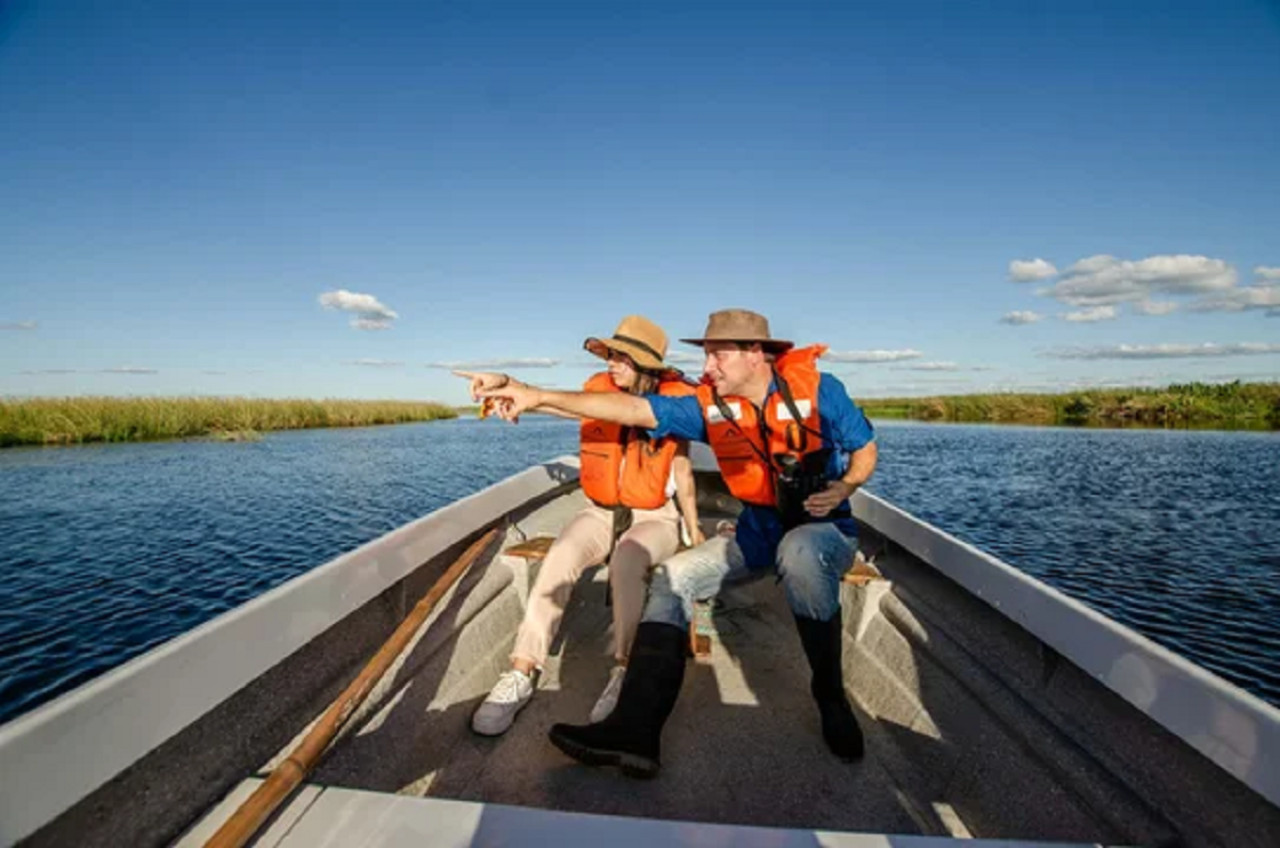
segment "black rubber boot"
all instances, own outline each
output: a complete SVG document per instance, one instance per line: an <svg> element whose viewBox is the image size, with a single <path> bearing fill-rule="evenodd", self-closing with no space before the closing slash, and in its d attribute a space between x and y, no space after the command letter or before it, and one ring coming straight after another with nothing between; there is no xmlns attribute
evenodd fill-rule
<svg viewBox="0 0 1280 848"><path fill-rule="evenodd" d="M845 695L842 673L842 638L843 632L841 615L838 610L835 615L827 621L795 616L798 631L813 674L811 690L820 711L824 739L830 750L842 759L851 761L862 758L864 747L862 733Z"/></svg>
<svg viewBox="0 0 1280 848"><path fill-rule="evenodd" d="M588 765L616 765L628 776L652 779L660 769L659 745L662 728L675 704L682 684L688 645L687 630L676 625L642 621L638 627L616 707L608 717L599 723L586 725L554 724L549 733L551 742L568 755Z"/></svg>

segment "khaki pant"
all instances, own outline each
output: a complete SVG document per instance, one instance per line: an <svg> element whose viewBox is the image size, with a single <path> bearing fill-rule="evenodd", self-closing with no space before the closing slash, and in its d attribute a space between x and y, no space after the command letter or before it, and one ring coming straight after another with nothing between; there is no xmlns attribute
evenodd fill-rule
<svg viewBox="0 0 1280 848"><path fill-rule="evenodd" d="M540 669L545 663L550 645L557 632L573 586L586 568L604 561L612 536L612 512L590 504L570 520L550 548L537 575L511 657L533 661ZM644 606L647 574L652 565L674 555L679 545L679 513L672 498L658 510L635 510L632 525L620 538L609 562L612 596L615 656L620 663L625 663Z"/></svg>

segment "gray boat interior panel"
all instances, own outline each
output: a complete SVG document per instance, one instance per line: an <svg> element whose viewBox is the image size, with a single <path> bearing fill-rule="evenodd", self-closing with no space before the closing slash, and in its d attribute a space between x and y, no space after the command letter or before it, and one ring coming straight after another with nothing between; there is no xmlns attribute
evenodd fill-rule
<svg viewBox="0 0 1280 848"><path fill-rule="evenodd" d="M293 579L0 728L0 842L11 842L26 836L333 625L419 568L425 561L512 510L576 480L577 457L564 457L522 472L389 533Z"/></svg>
<svg viewBox="0 0 1280 848"><path fill-rule="evenodd" d="M911 516L874 495L860 490L853 499L854 516L931 566L1034 635L1271 802L1280 806L1280 712L1275 708L1105 616L966 543Z"/></svg>

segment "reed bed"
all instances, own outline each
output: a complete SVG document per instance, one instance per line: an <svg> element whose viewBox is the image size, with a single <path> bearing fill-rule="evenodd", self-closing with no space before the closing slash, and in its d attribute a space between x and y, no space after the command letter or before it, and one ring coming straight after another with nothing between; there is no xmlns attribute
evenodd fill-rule
<svg viewBox="0 0 1280 848"><path fill-rule="evenodd" d="M1106 389L1058 394L995 394L859 400L864 411L872 418L905 418L930 421L1011 423L1078 426L1211 427L1250 429L1280 429L1280 383L1242 383L1238 381L1224 384L1189 383L1157 388Z"/></svg>
<svg viewBox="0 0 1280 848"><path fill-rule="evenodd" d="M270 400L233 397L161 398L70 397L0 400L0 447L156 440L178 438L211 437L229 441L252 440L258 433L276 430L377 425L424 421L457 417L454 408L431 402L338 400Z"/></svg>

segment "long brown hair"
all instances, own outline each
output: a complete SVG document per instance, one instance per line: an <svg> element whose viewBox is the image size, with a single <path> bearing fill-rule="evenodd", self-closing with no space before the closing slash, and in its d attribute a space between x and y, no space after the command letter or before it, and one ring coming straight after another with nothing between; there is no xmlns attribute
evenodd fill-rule
<svg viewBox="0 0 1280 848"><path fill-rule="evenodd" d="M630 393L636 395L646 395L656 392L659 382L660 372L652 371L645 369L635 368L637 378L633 386L630 390Z"/></svg>

